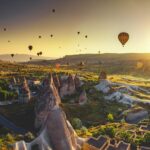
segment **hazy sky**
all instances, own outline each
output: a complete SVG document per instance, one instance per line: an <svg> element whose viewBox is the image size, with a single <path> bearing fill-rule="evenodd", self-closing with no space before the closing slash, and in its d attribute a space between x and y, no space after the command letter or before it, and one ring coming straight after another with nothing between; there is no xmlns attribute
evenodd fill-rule
<svg viewBox="0 0 150 150"><path fill-rule="evenodd" d="M150 0L0 0L0 54L5 53L18 53L35 54L39 51L43 51L43 56L56 57L62 56L67 54L90 53L97 53L99 50L104 53L111 52L123 53L130 52L150 52ZM130 33L130 39L124 48L122 46L117 39L118 33L124 31ZM33 45L33 49L31 53L28 49L28 45ZM52 9L56 9L56 13L52 13ZM80 35L76 35L79 30L81 33ZM8 31L2 31L6 27ZM52 39L50 36L52 33L54 36ZM38 37L40 34L42 37L40 40ZM86 40L85 35L89 35ZM8 42L9 39L12 42Z"/></svg>

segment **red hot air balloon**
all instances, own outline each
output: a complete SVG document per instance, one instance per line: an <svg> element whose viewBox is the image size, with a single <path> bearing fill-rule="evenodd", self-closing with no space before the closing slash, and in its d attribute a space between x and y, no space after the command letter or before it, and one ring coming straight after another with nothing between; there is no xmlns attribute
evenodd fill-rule
<svg viewBox="0 0 150 150"><path fill-rule="evenodd" d="M124 48L124 46L127 42L129 39L129 34L125 32L121 32L118 36L119 41L120 41L123 46Z"/></svg>

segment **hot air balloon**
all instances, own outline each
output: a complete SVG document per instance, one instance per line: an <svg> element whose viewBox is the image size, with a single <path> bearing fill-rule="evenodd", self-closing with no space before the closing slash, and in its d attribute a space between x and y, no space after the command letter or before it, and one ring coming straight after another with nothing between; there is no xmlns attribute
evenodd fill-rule
<svg viewBox="0 0 150 150"><path fill-rule="evenodd" d="M87 34L86 36L85 34L85 38L88 38Z"/></svg>
<svg viewBox="0 0 150 150"><path fill-rule="evenodd" d="M11 54L12 59L14 56L14 54Z"/></svg>
<svg viewBox="0 0 150 150"><path fill-rule="evenodd" d="M5 28L2 30L6 31L8 29Z"/></svg>
<svg viewBox="0 0 150 150"><path fill-rule="evenodd" d="M9 43L12 41L8 40L8 44Z"/></svg>
<svg viewBox="0 0 150 150"><path fill-rule="evenodd" d="M55 9L52 9L52 12L55 13Z"/></svg>
<svg viewBox="0 0 150 150"><path fill-rule="evenodd" d="M37 53L38 56L41 54Z"/></svg>
<svg viewBox="0 0 150 150"><path fill-rule="evenodd" d="M129 34L125 32L121 32L118 36L119 41L120 41L123 46L124 48L124 46L129 39Z"/></svg>
<svg viewBox="0 0 150 150"><path fill-rule="evenodd" d="M77 34L79 35L80 33L78 30Z"/></svg>
<svg viewBox="0 0 150 150"><path fill-rule="evenodd" d="M53 34L50 35L52 39L53 35Z"/></svg>
<svg viewBox="0 0 150 150"><path fill-rule="evenodd" d="M33 47L32 45L29 45L28 48L30 51L34 48Z"/></svg>
<svg viewBox="0 0 150 150"><path fill-rule="evenodd" d="M41 37L43 36L39 35L39 39L43 38Z"/></svg>
<svg viewBox="0 0 150 150"><path fill-rule="evenodd" d="M42 55L42 51L38 53L40 54L38 55Z"/></svg>

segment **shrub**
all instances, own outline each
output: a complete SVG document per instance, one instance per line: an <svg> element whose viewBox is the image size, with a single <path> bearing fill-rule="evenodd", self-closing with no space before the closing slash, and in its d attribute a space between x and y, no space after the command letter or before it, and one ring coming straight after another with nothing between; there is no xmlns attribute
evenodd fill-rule
<svg viewBox="0 0 150 150"><path fill-rule="evenodd" d="M8 141L8 143L14 143L15 141L14 137L9 133L6 135L6 141Z"/></svg>
<svg viewBox="0 0 150 150"><path fill-rule="evenodd" d="M131 134L128 132L123 131L120 133L120 137L123 141L127 142L130 142L131 140Z"/></svg>
<svg viewBox="0 0 150 150"><path fill-rule="evenodd" d="M30 132L29 132L25 134L25 141L28 142L29 142L35 138L33 134Z"/></svg>
<svg viewBox="0 0 150 150"><path fill-rule="evenodd" d="M113 114L109 113L107 116L107 120L110 122L113 122L114 120Z"/></svg>
<svg viewBox="0 0 150 150"><path fill-rule="evenodd" d="M112 126L102 126L99 131L99 134L106 135L107 135L112 138L115 137L115 131L116 131L114 127Z"/></svg>
<svg viewBox="0 0 150 150"><path fill-rule="evenodd" d="M150 144L150 132L146 132L148 133L145 133L144 138L143 140L145 144Z"/></svg>
<svg viewBox="0 0 150 150"><path fill-rule="evenodd" d="M88 130L87 129L86 127L82 126L81 130L82 134L86 134Z"/></svg>
<svg viewBox="0 0 150 150"><path fill-rule="evenodd" d="M8 100L12 100L12 99L17 97L17 93L13 92L9 92L0 88L0 100L3 101Z"/></svg>
<svg viewBox="0 0 150 150"><path fill-rule="evenodd" d="M72 122L72 126L76 129L81 129L82 127L82 121L78 118L73 118L71 124Z"/></svg>
<svg viewBox="0 0 150 150"><path fill-rule="evenodd" d="M115 128L112 126L110 126L105 129L106 135L110 136L112 139L115 135Z"/></svg>

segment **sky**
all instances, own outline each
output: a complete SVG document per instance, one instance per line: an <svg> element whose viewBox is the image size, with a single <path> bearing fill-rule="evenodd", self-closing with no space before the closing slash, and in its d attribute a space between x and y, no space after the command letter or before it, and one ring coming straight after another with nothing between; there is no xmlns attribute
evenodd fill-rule
<svg viewBox="0 0 150 150"><path fill-rule="evenodd" d="M8 54L12 53L27 54L35 54L40 51L43 51L43 56L54 57L61 57L65 55L85 53L98 53L99 50L102 53L149 53L150 51L150 0L0 0L0 54ZM121 44L118 40L118 34L121 32L125 32L129 33L130 37L129 41L126 44L123 48ZM30 52L28 49L28 45L32 45L34 49ZM40 34L42 37L40 40L38 37ZM52 12L52 9L55 9L55 13ZM53 38L49 37L53 33ZM76 34L79 30L80 35ZM88 35L88 38L85 38L85 35ZM2 30L6 27L6 31Z"/></svg>

